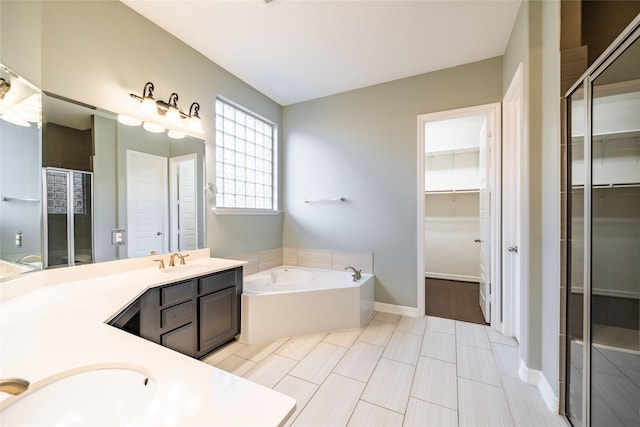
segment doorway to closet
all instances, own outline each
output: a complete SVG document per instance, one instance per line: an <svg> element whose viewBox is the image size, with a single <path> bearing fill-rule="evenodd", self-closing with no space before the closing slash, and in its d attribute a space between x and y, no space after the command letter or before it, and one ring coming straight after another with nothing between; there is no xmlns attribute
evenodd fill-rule
<svg viewBox="0 0 640 427"><path fill-rule="evenodd" d="M421 177L419 206L421 222L419 226L422 246L419 250L420 278L424 277L423 292L418 292L420 300L424 301L424 314L478 323L490 323L492 319L492 288L499 280L497 257L494 252L500 241L499 226L499 200L500 140L499 136L500 116L500 103L485 105L422 115L418 117L420 141L419 146L422 163L419 172Z"/></svg>

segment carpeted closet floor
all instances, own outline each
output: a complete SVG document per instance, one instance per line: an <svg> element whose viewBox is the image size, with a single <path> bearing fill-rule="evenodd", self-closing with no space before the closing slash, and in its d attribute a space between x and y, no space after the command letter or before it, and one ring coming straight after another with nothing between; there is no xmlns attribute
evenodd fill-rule
<svg viewBox="0 0 640 427"><path fill-rule="evenodd" d="M425 294L426 306L426 315L458 320L463 321L481 324L486 324L479 305L479 284L475 283L445 280L441 279L425 278L425 284L426 290Z"/></svg>

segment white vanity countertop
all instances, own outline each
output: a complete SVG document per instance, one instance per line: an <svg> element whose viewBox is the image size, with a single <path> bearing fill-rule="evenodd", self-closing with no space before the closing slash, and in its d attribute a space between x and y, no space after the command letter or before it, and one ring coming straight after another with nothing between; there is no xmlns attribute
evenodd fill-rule
<svg viewBox="0 0 640 427"><path fill-rule="evenodd" d="M149 265L150 257L139 260L137 265L129 260L122 262L126 271L117 273L119 261L108 263L112 273L92 276L89 268L74 272L75 267L37 272L0 284L0 378L20 377L29 380L32 388L63 372L94 367L130 367L147 373L158 384L154 400L130 426L230 426L234 425L261 426L281 424L296 409L294 399L211 366L207 364L123 331L105 323L150 288L242 265L243 261L208 258L208 249L192 252L186 266L178 266L172 271L162 271L155 267L138 268L140 264ZM0 404L11 396L0 392ZM100 269L105 270L103 265L94 263L94 274ZM27 290L19 291L16 287L21 281ZM69 278L65 281L59 278L65 274Z"/></svg>

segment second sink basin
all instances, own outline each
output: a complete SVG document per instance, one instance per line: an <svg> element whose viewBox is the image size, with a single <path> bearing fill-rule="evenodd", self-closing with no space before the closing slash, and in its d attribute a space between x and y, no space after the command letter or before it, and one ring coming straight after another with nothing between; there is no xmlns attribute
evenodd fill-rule
<svg viewBox="0 0 640 427"><path fill-rule="evenodd" d="M14 426L54 425L59 426L118 426L125 425L139 416L152 400L156 392L156 384L148 375L138 370L127 368L99 368L70 374L38 388L32 384L33 391L28 390L0 411L0 424L5 427Z"/></svg>

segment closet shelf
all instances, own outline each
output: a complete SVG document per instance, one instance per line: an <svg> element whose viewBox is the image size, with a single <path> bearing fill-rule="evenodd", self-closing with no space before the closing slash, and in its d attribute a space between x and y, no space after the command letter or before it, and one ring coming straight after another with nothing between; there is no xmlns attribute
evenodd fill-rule
<svg viewBox="0 0 640 427"><path fill-rule="evenodd" d="M459 154L470 153L479 153L479 147L475 147L471 147L458 149L446 150L430 151L426 151L425 154L427 157L438 156L442 156Z"/></svg>
<svg viewBox="0 0 640 427"><path fill-rule="evenodd" d="M425 190L425 194L456 194L475 193L479 193L481 189L451 189L449 190Z"/></svg>
<svg viewBox="0 0 640 427"><path fill-rule="evenodd" d="M611 183L607 184L596 184L591 187L593 188L640 188L640 183ZM585 185L581 184L578 184L580 185L572 185L571 188L574 189L583 189Z"/></svg>

